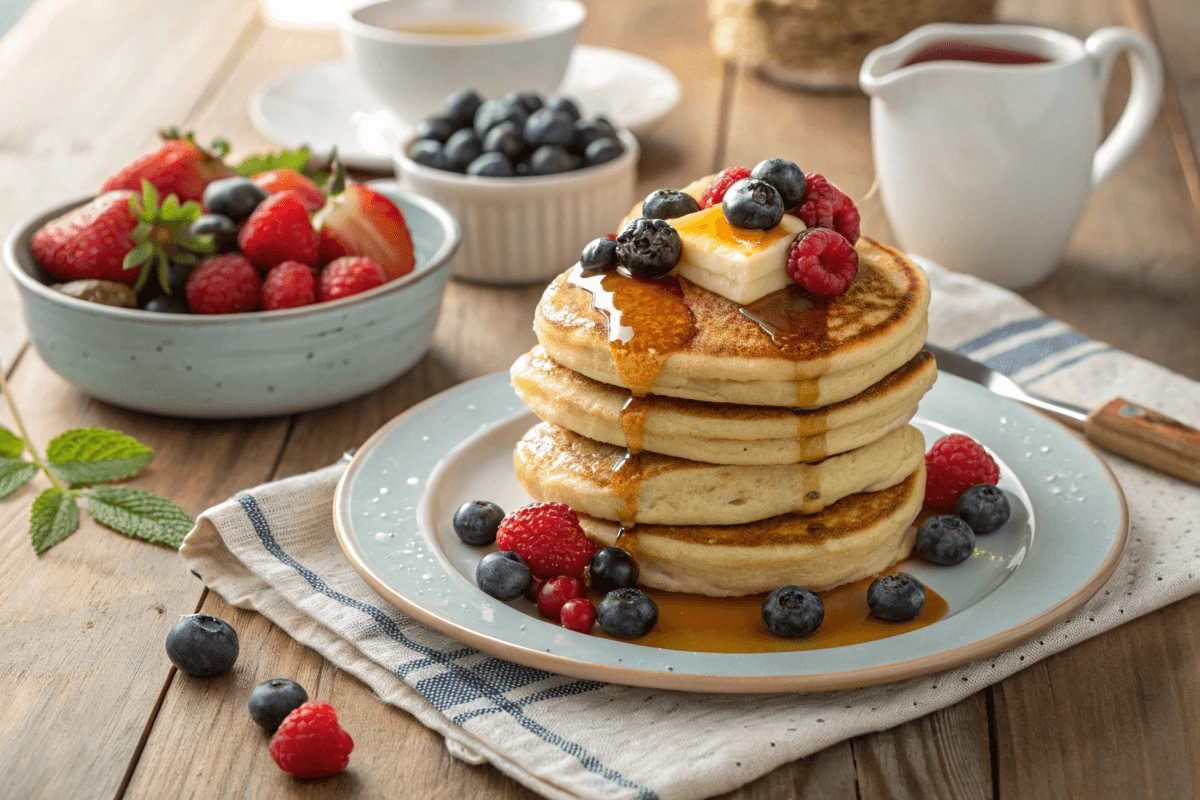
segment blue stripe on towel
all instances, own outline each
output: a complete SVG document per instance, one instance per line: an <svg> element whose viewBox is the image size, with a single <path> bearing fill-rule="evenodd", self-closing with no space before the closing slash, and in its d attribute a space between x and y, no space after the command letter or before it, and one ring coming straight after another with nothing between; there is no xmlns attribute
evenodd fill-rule
<svg viewBox="0 0 1200 800"><path fill-rule="evenodd" d="M466 668L454 662L463 657L477 653L470 647L447 653L417 642L404 635L401 628L408 627L383 610L333 590L320 576L294 559L277 542L264 515L253 496L241 493L236 498L245 511L265 549L285 565L296 571L314 590L332 600L369 616L388 638L427 657L397 666L396 673L401 677L413 671L414 665L430 666L437 663L446 669L439 682L432 678L416 682L414 687L440 711L484 697L494 703L496 712L503 711L528 731L577 759L587 771L637 792L639 800L658 800L654 790L635 783L603 764L583 747L548 730L523 712L521 703L510 700L489 681L489 671ZM507 683L513 683L513 676L521 670L527 679L522 686L553 677L552 673L508 663L508 671L495 669L490 674L505 674ZM589 681L579 681L579 691L589 691L604 685Z"/></svg>
<svg viewBox="0 0 1200 800"><path fill-rule="evenodd" d="M957 351L967 354L980 350L995 343L1013 336L1035 330L1055 322L1054 318L1043 316L1013 321L985 333L957 347Z"/></svg>
<svg viewBox="0 0 1200 800"><path fill-rule="evenodd" d="M1049 357L1073 347L1090 342L1088 338L1074 331L1068 331L1063 333L1041 339L1034 340L998 354L984 361L988 367L1009 375L1038 363Z"/></svg>

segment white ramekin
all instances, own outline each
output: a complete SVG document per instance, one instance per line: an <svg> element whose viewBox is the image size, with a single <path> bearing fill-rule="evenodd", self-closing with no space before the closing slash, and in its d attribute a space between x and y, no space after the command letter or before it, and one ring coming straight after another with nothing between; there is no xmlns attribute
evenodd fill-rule
<svg viewBox="0 0 1200 800"><path fill-rule="evenodd" d="M454 278L492 284L522 284L547 281L576 262L585 243L611 232L633 205L639 149L636 138L624 129L618 134L626 150L619 158L605 164L551 176L499 178L479 177L433 169L416 163L407 156L408 141L394 154L398 173L407 188L433 199L450 210L459 220L463 241L455 259Z"/></svg>

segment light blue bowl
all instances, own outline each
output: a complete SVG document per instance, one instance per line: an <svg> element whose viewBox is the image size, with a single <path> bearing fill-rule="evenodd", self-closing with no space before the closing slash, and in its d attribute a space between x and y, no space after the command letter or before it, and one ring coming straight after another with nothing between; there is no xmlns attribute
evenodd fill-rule
<svg viewBox="0 0 1200 800"><path fill-rule="evenodd" d="M394 184L375 187L396 201L406 217L415 245L417 266L413 273L357 296L297 309L216 316L159 314L87 303L52 290L46 285L50 280L30 253L31 237L44 223L91 199L65 204L28 220L8 236L3 258L19 289L32 342L50 368L89 395L128 409L172 416L210 418L252 417L289 414L332 405L382 387L412 367L429 347L454 254L461 238L457 220L437 202L393 188Z"/></svg>

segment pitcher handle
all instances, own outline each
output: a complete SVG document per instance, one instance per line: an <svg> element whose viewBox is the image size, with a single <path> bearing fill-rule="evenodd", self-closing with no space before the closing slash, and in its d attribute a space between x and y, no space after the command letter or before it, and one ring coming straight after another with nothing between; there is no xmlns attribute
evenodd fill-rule
<svg viewBox="0 0 1200 800"><path fill-rule="evenodd" d="M1132 78L1131 92L1126 105L1114 128L1095 153L1092 172L1092 185L1094 189L1107 180L1132 153L1149 130L1160 108L1163 90L1163 70L1160 57L1151 41L1137 32L1121 27L1106 27L1096 31L1085 41L1085 48L1096 74L1101 98L1105 97L1115 58L1124 52L1129 54Z"/></svg>

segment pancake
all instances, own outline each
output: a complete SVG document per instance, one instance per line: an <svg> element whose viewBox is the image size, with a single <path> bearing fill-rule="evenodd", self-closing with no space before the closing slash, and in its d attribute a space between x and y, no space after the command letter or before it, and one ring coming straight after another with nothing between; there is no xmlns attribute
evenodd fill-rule
<svg viewBox="0 0 1200 800"><path fill-rule="evenodd" d="M814 410L699 402L657 395L631 400L630 391L593 380L556 363L539 345L515 362L510 372L517 394L538 417L589 438L617 446L716 464L790 464L821 459L866 445L907 422L915 413L919 400L935 381L938 372L931 353L923 351L856 397Z"/></svg>
<svg viewBox="0 0 1200 800"><path fill-rule="evenodd" d="M658 589L720 597L766 593L785 585L796 585L820 592L879 573L910 555L915 538L914 522L924 496L925 474L923 461L916 471L895 486L876 492L854 494L813 515L785 515L754 523L734 526L672 526L640 525L620 535L620 546L634 554L639 564L641 584ZM618 524L581 514L580 520L586 534L601 546L617 544Z"/></svg>
<svg viewBox="0 0 1200 800"><path fill-rule="evenodd" d="M816 301L797 287L782 290L744 307L674 275L654 282L637 280L614 273L590 276L575 266L549 284L538 306L534 326L539 341L551 358L566 367L602 383L629 388L638 396L648 393L701 401L808 408L825 406L857 395L909 361L923 346L927 330L928 284L922 271L897 251L864 238L857 245L860 257L859 274L845 295ZM609 316L616 316L611 340Z"/></svg>
<svg viewBox="0 0 1200 800"><path fill-rule="evenodd" d="M853 493L881 490L899 483L923 462L924 441L920 431L906 424L868 445L812 464L734 466L709 464L652 453L629 456L624 448L598 442L546 422L533 427L518 443L513 455L517 479L532 497L541 502L563 502L582 514L629 524L702 525L739 525L790 513L815 513Z"/></svg>

